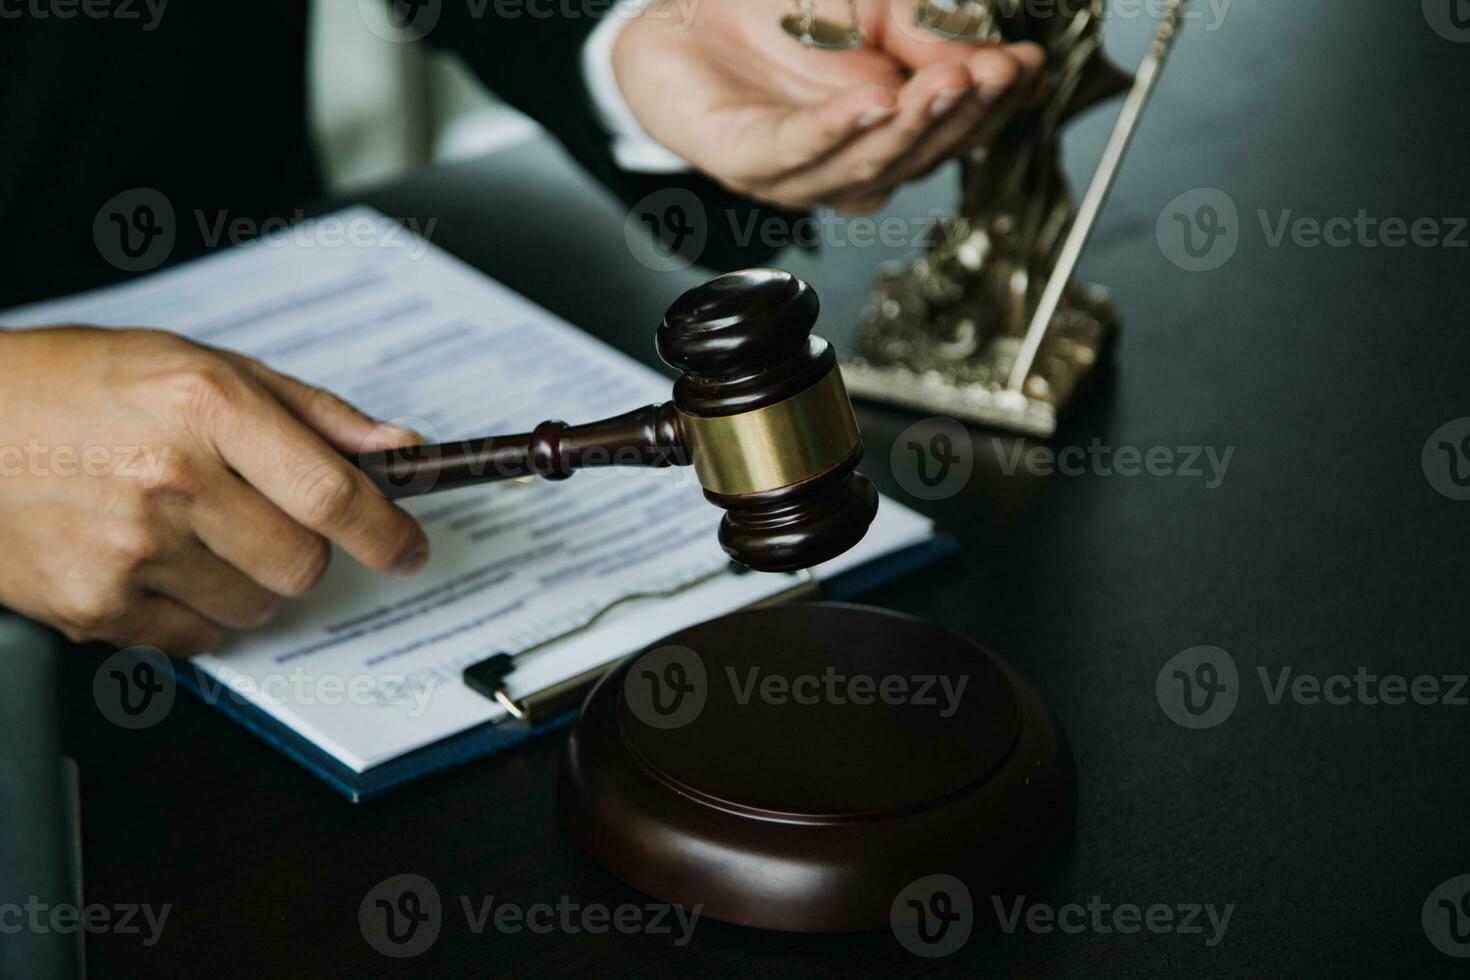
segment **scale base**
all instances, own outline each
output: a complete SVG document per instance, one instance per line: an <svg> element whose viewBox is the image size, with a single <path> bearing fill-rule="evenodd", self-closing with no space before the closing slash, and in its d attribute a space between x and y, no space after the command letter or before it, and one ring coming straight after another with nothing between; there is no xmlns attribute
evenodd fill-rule
<svg viewBox="0 0 1470 980"><path fill-rule="evenodd" d="M725 922L789 932L846 932L894 927L904 891L930 875L953 875L979 900L999 892L1020 873L1064 854L1075 811L1075 774L1063 737L1033 688L1008 665L962 637L927 622L880 610L837 604L793 604L745 610L674 634L610 672L587 699L568 745L560 777L561 805L572 833L605 869L645 894Z"/></svg>
<svg viewBox="0 0 1470 980"><path fill-rule="evenodd" d="M844 380L851 395L1039 437L1054 436L1061 417L1085 380L1109 353L1120 327L1107 290L1078 284L1068 288L1022 391L1010 390L1007 386L1023 337L997 328L1006 318L1007 307L988 290L950 285L960 293L938 301L930 295L948 280L933 273L923 258L913 265L885 269L876 280L873 297L859 336L856 357L843 364Z"/></svg>

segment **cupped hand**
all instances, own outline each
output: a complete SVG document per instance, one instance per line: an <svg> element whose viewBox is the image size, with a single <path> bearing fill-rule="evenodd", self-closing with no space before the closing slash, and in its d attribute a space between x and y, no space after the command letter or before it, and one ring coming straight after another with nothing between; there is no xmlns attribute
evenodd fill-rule
<svg viewBox="0 0 1470 980"><path fill-rule="evenodd" d="M694 166L739 193L796 210L822 204L856 212L878 208L897 187L990 140L1006 121L1033 98L1045 57L1037 44L978 45L939 38L912 24L915 0L859 0L858 13L869 41L860 50L826 51L804 47L783 30L779 21L791 11L790 0L707 0L693 5L661 0L623 29L614 50L615 74L629 106L648 133ZM846 18L847 4L830 0L817 6L825 17Z"/></svg>
<svg viewBox="0 0 1470 980"><path fill-rule="evenodd" d="M196 345L173 335L152 331L60 327L0 335L0 556L0 604L55 626L75 641L104 640L118 645L147 644L179 657L210 649L226 628L247 629L265 624L286 597L303 595L323 577L334 542L372 569L411 575L428 561L428 541L414 519L381 496L344 455L417 442L416 435L369 419L337 398L238 355Z"/></svg>

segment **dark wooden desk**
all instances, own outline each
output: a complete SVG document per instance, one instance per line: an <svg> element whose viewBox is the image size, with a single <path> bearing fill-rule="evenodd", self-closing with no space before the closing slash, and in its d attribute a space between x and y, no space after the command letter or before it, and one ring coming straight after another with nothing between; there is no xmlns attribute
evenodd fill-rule
<svg viewBox="0 0 1470 980"><path fill-rule="evenodd" d="M1445 675L1467 671L1469 506L1436 493L1421 468L1421 448L1440 424L1470 414L1470 249L1272 246L1257 216L1419 218L1470 216L1464 100L1470 47L1437 36L1414 3L1235 0L1217 31L1189 28L1083 271L1114 288L1127 324L1116 371L1081 404L1053 446L1234 448L1223 484L1173 477L1004 475L1008 439L974 431L975 474L959 496L917 505L963 542L963 557L870 595L869 602L923 615L982 641L1019 666L1046 696L1070 733L1080 769L1081 807L1073 857L1032 899L1048 903L1234 903L1225 941L1208 949L1202 936L1002 932L990 917L957 955L929 962L906 953L891 936L817 937L760 933L703 921L683 949L664 936L469 933L456 895L521 904L642 902L592 864L560 828L552 790L560 735L356 808L218 714L185 699L162 726L135 735L111 728L90 704L91 653L71 657L69 740L82 765L88 900L174 904L161 943L143 950L134 936L93 938L94 975L248 976L565 974L751 976L908 973L1166 976L1446 973L1463 966L1432 948L1420 924L1421 905L1439 882L1467 872L1466 707L1270 704L1255 671ZM439 219L435 240L533 299L647 361L657 314L698 272L654 273L635 263L623 243L622 211L583 188L544 146L424 175L368 198L389 213ZM358 903L379 880L406 871L431 878L449 906L434 948L411 962L385 960L362 940ZM1240 666L1243 688L1235 714L1218 728L1191 732L1169 721L1155 699L1155 677L1173 653L1204 643L1226 648ZM1219 271L1189 274L1168 262L1155 239L1156 219L1175 196L1202 186L1223 189L1240 209L1239 250ZM829 336L849 338L868 272L889 251L837 245L787 263L820 289ZM891 444L917 416L867 407L868 471L884 491L905 498L888 460ZM951 197L952 175L905 194L888 213L916 218ZM1070 166L1084 172L1110 119L1099 114L1076 128ZM1148 25L1137 19L1114 25L1114 51L1131 63Z"/></svg>

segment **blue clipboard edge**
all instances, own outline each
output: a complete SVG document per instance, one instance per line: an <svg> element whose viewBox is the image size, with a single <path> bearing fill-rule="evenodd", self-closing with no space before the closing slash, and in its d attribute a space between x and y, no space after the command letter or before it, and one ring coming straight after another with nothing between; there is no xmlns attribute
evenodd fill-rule
<svg viewBox="0 0 1470 980"><path fill-rule="evenodd" d="M247 729L354 803L360 803L417 780L508 749L530 739L564 728L575 718L575 710L535 728L489 721L358 774L297 732L212 678L204 677L189 661L174 661L178 685ZM849 601L886 583L957 554L957 541L946 535L937 535L932 540L900 550L820 583L822 600ZM218 694L206 698L205 685Z"/></svg>

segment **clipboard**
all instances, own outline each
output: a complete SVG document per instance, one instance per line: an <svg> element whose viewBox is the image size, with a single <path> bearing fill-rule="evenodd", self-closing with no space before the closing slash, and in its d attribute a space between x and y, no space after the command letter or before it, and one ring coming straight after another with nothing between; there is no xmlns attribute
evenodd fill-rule
<svg viewBox="0 0 1470 980"><path fill-rule="evenodd" d="M178 685L244 727L354 803L364 802L423 778L510 749L530 739L562 729L573 720L582 701L599 678L627 658L621 657L537 691L513 699L502 683L523 656L534 656L546 643L510 655L498 655L466 669L481 668L477 682L465 682L507 709L508 717L474 727L361 772L355 771L226 686L205 698L201 672L188 661L174 661ZM953 538L940 534L931 540L894 552L821 581L810 573L794 575L792 587L757 604L797 601L809 598L850 601L892 580L917 571L956 554L959 548ZM587 628L614 605L640 601L658 602L663 595L634 595L602 609L583 626L555 637L553 641ZM694 587L700 579L672 591ZM739 574L724 568L718 574ZM509 656L509 664L497 657Z"/></svg>
<svg viewBox="0 0 1470 980"><path fill-rule="evenodd" d="M608 664L599 665L518 698L512 694L505 682L523 660L563 640L591 629L608 613L627 604L673 598L720 576L752 574L747 569L731 561L726 567L697 577L671 589L654 592L636 592L625 595L602 607L580 625L514 653L499 653L463 669L462 676L466 686L500 705L513 721L535 728L559 717L580 704L600 677L610 668ZM815 596L821 587L810 569L792 573L794 585L751 606L761 606Z"/></svg>

